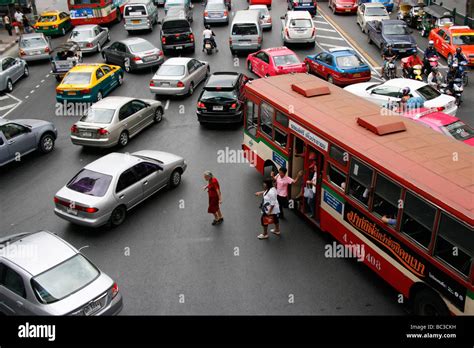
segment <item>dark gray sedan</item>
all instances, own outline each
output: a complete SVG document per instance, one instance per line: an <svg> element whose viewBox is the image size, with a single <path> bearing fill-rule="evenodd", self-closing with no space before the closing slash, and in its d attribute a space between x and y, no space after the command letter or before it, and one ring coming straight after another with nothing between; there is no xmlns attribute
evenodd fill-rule
<svg viewBox="0 0 474 348"><path fill-rule="evenodd" d="M0 91L13 92L13 84L18 81L21 77L25 76L25 77L29 76L29 70L26 61L19 58L15 58L7 56L0 58Z"/></svg>
<svg viewBox="0 0 474 348"><path fill-rule="evenodd" d="M108 28L101 27L98 25L81 25L75 27L71 33L70 37L67 41L73 41L78 43L80 47L82 52L101 52L106 43L110 40L110 33Z"/></svg>
<svg viewBox="0 0 474 348"><path fill-rule="evenodd" d="M0 166L16 160L20 160L22 156L34 151L38 150L43 153L50 153L54 148L55 141L57 137L57 131L55 126L51 122L33 119L10 120L4 119L0 119Z"/></svg>
<svg viewBox="0 0 474 348"><path fill-rule="evenodd" d="M118 65L123 67L126 72L130 72L136 70L158 66L164 62L164 57L163 52L148 41L141 38L136 37L114 42L102 51L102 56L107 63Z"/></svg>

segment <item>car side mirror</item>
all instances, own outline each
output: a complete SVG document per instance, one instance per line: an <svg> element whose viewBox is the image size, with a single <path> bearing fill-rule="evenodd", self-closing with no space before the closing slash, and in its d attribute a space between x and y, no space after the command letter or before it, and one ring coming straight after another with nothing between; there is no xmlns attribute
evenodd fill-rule
<svg viewBox="0 0 474 348"><path fill-rule="evenodd" d="M162 21L160 20L156 23L159 25L163 24L162 23Z"/></svg>

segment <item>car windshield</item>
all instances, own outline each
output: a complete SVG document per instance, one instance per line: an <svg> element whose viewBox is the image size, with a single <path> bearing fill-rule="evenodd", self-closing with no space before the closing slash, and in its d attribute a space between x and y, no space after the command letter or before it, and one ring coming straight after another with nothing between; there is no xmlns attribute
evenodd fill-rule
<svg viewBox="0 0 474 348"><path fill-rule="evenodd" d="M22 39L19 46L22 48L30 48L43 47L47 44L44 38L40 37L34 37L36 38L32 38Z"/></svg>
<svg viewBox="0 0 474 348"><path fill-rule="evenodd" d="M71 33L71 37L69 38L76 40L74 41L86 40L94 37L94 34L92 30L75 30Z"/></svg>
<svg viewBox="0 0 474 348"><path fill-rule="evenodd" d="M223 3L216 2L212 3L208 3L206 7L207 10L212 10L217 11L215 10L220 10L224 11L226 8L225 4Z"/></svg>
<svg viewBox="0 0 474 348"><path fill-rule="evenodd" d="M312 21L309 19L293 19L295 20L291 20L290 23L289 27L292 28L312 28Z"/></svg>
<svg viewBox="0 0 474 348"><path fill-rule="evenodd" d="M467 125L463 122L462 121L458 121L442 127L443 132L453 137L458 140L464 141L469 139L474 138L474 129Z"/></svg>
<svg viewBox="0 0 474 348"><path fill-rule="evenodd" d="M232 29L232 35L256 35L258 34L258 30L256 25L254 24L234 24L233 28Z"/></svg>
<svg viewBox="0 0 474 348"><path fill-rule="evenodd" d="M156 48L150 42L146 41L139 41L141 42L134 43L129 45L129 48L132 53L142 52L146 51L155 50Z"/></svg>
<svg viewBox="0 0 474 348"><path fill-rule="evenodd" d="M146 10L144 5L127 5L125 9L125 16L135 16L146 15Z"/></svg>
<svg viewBox="0 0 474 348"><path fill-rule="evenodd" d="M385 28L384 33L387 35L408 35L409 33L406 26L401 24L396 24L394 25L386 25Z"/></svg>
<svg viewBox="0 0 474 348"><path fill-rule="evenodd" d="M441 94L435 89L429 85L426 85L418 89L417 90L418 94L426 100L431 100L440 96Z"/></svg>
<svg viewBox="0 0 474 348"><path fill-rule="evenodd" d="M82 169L67 185L66 187L71 190L92 196L99 197L103 197L107 191L109 186L112 179L112 176L96 172L86 169Z"/></svg>
<svg viewBox="0 0 474 348"><path fill-rule="evenodd" d="M179 76L184 75L185 71L185 67L182 65L171 65L165 64L167 65L162 65L159 69L157 73L157 75L164 76Z"/></svg>
<svg viewBox="0 0 474 348"><path fill-rule="evenodd" d="M457 35L453 35L453 44L456 45L474 45L474 32L473 34Z"/></svg>
<svg viewBox="0 0 474 348"><path fill-rule="evenodd" d="M87 114L83 116L80 120L82 122L95 123L106 124L110 124L113 118L115 112L116 111L112 109L96 108L90 108L87 113Z"/></svg>
<svg viewBox="0 0 474 348"><path fill-rule="evenodd" d="M90 84L91 77L91 73L89 72L69 72L64 78L61 83L62 84L83 84L87 85Z"/></svg>
<svg viewBox="0 0 474 348"><path fill-rule="evenodd" d="M276 66L281 66L295 64L300 64L300 62L297 56L293 54L286 54L288 55L284 55L274 56L273 59Z"/></svg>
<svg viewBox="0 0 474 348"><path fill-rule="evenodd" d="M75 256L37 276L32 279L32 287L36 295L42 303L47 304L58 301L83 288L95 280L100 274L99 270L84 257L80 254L76 254Z"/></svg>
<svg viewBox="0 0 474 348"><path fill-rule="evenodd" d="M365 13L366 16L383 16L388 15L387 10L386 12L385 8L377 8L379 7L372 8L368 7L370 8L366 8Z"/></svg>
<svg viewBox="0 0 474 348"><path fill-rule="evenodd" d="M204 90L204 91L200 99L203 101L213 101L218 102L233 101L237 99L237 95L235 90L227 91L214 91Z"/></svg>
<svg viewBox="0 0 474 348"><path fill-rule="evenodd" d="M53 22L57 20L57 16L55 15L51 15L47 16L41 16L38 20L38 22L42 23L49 22Z"/></svg>
<svg viewBox="0 0 474 348"><path fill-rule="evenodd" d="M342 68L354 68L362 66L366 65L365 64L358 56L354 55L349 55L351 56L344 56L336 57L336 65Z"/></svg>

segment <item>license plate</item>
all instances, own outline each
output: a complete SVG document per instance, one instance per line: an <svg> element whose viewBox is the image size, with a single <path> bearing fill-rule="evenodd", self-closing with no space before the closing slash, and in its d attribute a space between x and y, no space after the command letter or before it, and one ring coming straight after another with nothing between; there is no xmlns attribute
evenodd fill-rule
<svg viewBox="0 0 474 348"><path fill-rule="evenodd" d="M144 60L146 61L150 61L155 60L158 58L156 57L158 56L155 55L146 57L145 58Z"/></svg>
<svg viewBox="0 0 474 348"><path fill-rule="evenodd" d="M33 50L32 55L40 55L41 53L41 51L34 51Z"/></svg>
<svg viewBox="0 0 474 348"><path fill-rule="evenodd" d="M352 10L350 9L345 9L346 12L350 12Z"/></svg>
<svg viewBox="0 0 474 348"><path fill-rule="evenodd" d="M69 92L66 94L71 95L76 95L76 92Z"/></svg>
<svg viewBox="0 0 474 348"><path fill-rule="evenodd" d="M132 20L132 23L134 24L138 24L142 21L138 20Z"/></svg>
<svg viewBox="0 0 474 348"><path fill-rule="evenodd" d="M48 26L45 26L40 29L47 30L50 28Z"/></svg>
<svg viewBox="0 0 474 348"><path fill-rule="evenodd" d="M161 86L167 87L170 86L170 83L168 82L163 82L162 81Z"/></svg>
<svg viewBox="0 0 474 348"><path fill-rule="evenodd" d="M69 214L76 216L78 215L78 211L75 209L69 208L68 207L66 212Z"/></svg>
<svg viewBox="0 0 474 348"><path fill-rule="evenodd" d="M82 132L80 133L81 137L85 137L90 138L92 137L92 132Z"/></svg>
<svg viewBox="0 0 474 348"><path fill-rule="evenodd" d="M223 106L213 106L213 110L216 111L222 111L223 110Z"/></svg>
<svg viewBox="0 0 474 348"><path fill-rule="evenodd" d="M357 73L353 74L353 77L359 77L362 75L360 73Z"/></svg>
<svg viewBox="0 0 474 348"><path fill-rule="evenodd" d="M85 315L87 316L93 313L94 313L101 308L101 305L99 301L95 301L97 302L94 302L85 307L84 310L83 309Z"/></svg>
<svg viewBox="0 0 474 348"><path fill-rule="evenodd" d="M399 49L399 52L406 52L406 49Z"/></svg>
<svg viewBox="0 0 474 348"><path fill-rule="evenodd" d="M183 46L176 46L175 48L176 50L180 50L183 49Z"/></svg>

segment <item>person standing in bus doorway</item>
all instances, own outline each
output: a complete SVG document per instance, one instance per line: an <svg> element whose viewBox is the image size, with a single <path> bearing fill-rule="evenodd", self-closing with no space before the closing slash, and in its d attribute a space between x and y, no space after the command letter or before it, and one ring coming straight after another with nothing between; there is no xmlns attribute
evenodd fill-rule
<svg viewBox="0 0 474 348"><path fill-rule="evenodd" d="M204 171L204 179L209 183L203 187L203 190L207 190L209 199L208 212L209 213L214 215L214 220L211 225L216 225L221 224L224 220L220 208L221 203L222 205L222 197L219 183L217 179L213 175L210 171Z"/></svg>
<svg viewBox="0 0 474 348"><path fill-rule="evenodd" d="M284 219L284 208L288 208L289 202L288 198L289 196L289 185L296 183L300 180L303 175L303 170L299 171L295 179L292 178L287 175L287 168L281 166L276 176L273 171L271 173L272 179L276 182L277 198L279 204L280 212L279 218Z"/></svg>
<svg viewBox="0 0 474 348"><path fill-rule="evenodd" d="M273 180L268 179L263 182L263 190L255 193L256 196L263 196L262 202L260 206L262 214L261 219L261 224L263 228L263 232L256 237L259 239L268 239L268 225L273 224L275 225L275 229L271 232L278 236L281 234L279 222L279 213L280 211L277 196L277 191L273 184Z"/></svg>
<svg viewBox="0 0 474 348"><path fill-rule="evenodd" d="M308 158L309 162L308 169L308 174L309 172L308 178L305 183L304 195L308 209L309 217L313 219L315 212L315 201L317 182L317 156L315 151L310 151Z"/></svg>

